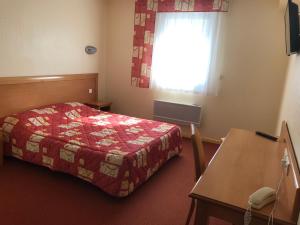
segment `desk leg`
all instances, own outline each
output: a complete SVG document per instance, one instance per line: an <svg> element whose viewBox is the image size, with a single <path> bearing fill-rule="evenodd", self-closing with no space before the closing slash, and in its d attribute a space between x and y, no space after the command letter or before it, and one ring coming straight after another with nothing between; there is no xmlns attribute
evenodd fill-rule
<svg viewBox="0 0 300 225"><path fill-rule="evenodd" d="M206 204L202 202L198 200L197 199L196 206L195 223L195 225L208 225L209 214L208 216L207 212L207 209L205 205Z"/></svg>

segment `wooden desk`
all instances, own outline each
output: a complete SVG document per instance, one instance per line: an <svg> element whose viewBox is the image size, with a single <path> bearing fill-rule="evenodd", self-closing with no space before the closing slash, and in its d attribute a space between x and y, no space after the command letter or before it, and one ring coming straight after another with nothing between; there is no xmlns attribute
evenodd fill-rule
<svg viewBox="0 0 300 225"><path fill-rule="evenodd" d="M196 224L202 225L206 225L209 217L211 216L223 219L236 225L242 225L244 214L248 206L248 201L249 195L265 185L276 189L278 183L281 176L282 171L280 163L285 147L291 148L291 144L284 137L281 142L274 142L258 136L253 132L236 129L231 129L224 142L204 173L198 181L190 194L191 197L197 200L197 205ZM299 169L293 157L295 157L294 153L289 152L289 157L291 157L292 166L288 176L285 176L279 196L279 200L275 215L275 224L297 224L297 220L299 213L299 206L300 202L299 195ZM251 224L255 225L266 224L273 205L272 203L259 211L252 210L252 220Z"/></svg>

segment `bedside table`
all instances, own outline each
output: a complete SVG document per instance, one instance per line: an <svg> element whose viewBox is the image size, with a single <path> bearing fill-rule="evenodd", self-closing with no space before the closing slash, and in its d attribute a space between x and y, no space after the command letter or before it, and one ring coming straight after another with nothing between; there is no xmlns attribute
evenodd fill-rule
<svg viewBox="0 0 300 225"><path fill-rule="evenodd" d="M0 128L0 166L4 165L3 164L3 159L4 151L3 153L4 149L3 151L4 145L4 139L3 132Z"/></svg>
<svg viewBox="0 0 300 225"><path fill-rule="evenodd" d="M111 109L112 102L108 102L94 101L96 102L92 102L86 103L84 104L90 107L98 110L105 111L109 112Z"/></svg>

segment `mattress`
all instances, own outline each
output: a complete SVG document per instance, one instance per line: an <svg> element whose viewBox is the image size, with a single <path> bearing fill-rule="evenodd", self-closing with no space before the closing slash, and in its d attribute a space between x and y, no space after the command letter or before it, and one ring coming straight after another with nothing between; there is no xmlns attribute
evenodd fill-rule
<svg viewBox="0 0 300 225"><path fill-rule="evenodd" d="M95 185L108 194L118 197L125 197L150 178L154 173L172 157L179 155L182 150L182 141L179 127L171 124L114 114L97 110L76 102L71 102L46 106L5 117L0 120L0 125L3 129L5 138L4 149L6 155L15 157L28 162L48 167L52 170L64 172L85 180Z"/></svg>

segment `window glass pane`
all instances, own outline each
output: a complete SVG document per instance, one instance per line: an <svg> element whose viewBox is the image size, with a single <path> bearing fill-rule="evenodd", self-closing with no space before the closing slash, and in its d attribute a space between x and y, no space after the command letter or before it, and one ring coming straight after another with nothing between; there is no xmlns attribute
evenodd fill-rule
<svg viewBox="0 0 300 225"><path fill-rule="evenodd" d="M152 68L152 87L156 87L166 89L187 91L202 92L206 86L211 67L211 61L214 51L212 51L214 38L216 34L217 17L217 13L199 13L190 12L186 13L157 13L156 26L154 42Z"/></svg>

